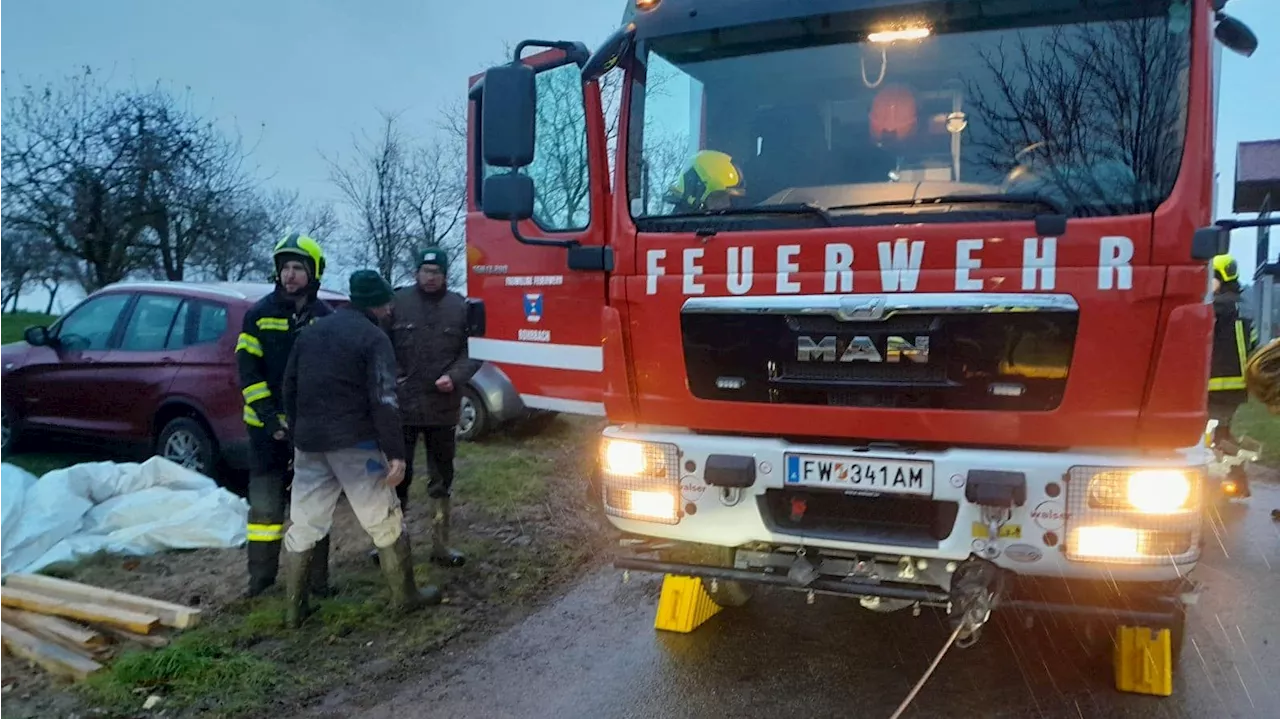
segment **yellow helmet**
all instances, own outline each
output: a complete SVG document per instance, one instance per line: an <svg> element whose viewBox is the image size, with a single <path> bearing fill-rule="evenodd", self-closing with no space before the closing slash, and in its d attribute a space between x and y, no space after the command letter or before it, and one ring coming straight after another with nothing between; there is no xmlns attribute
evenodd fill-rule
<svg viewBox="0 0 1280 719"><path fill-rule="evenodd" d="M1246 363L1245 376L1246 389L1250 395L1267 406L1272 414L1280 413L1280 338L1272 340L1253 354Z"/></svg>
<svg viewBox="0 0 1280 719"><path fill-rule="evenodd" d="M1214 257L1212 263L1215 276L1223 282L1229 282L1237 280L1239 275L1238 266L1235 260L1228 254L1221 254Z"/></svg>
<svg viewBox="0 0 1280 719"><path fill-rule="evenodd" d="M275 245L272 255L276 273L278 277L282 260L287 257L300 257L311 273L311 281L318 285L322 279L326 263L323 251L318 242L309 236L298 233L291 233L283 238Z"/></svg>
<svg viewBox="0 0 1280 719"><path fill-rule="evenodd" d="M741 196L744 192L742 174L728 154L713 150L704 150L697 153L692 160L689 167L669 190L667 199L680 209L691 210L702 209L709 197L716 193L724 193L731 196Z"/></svg>

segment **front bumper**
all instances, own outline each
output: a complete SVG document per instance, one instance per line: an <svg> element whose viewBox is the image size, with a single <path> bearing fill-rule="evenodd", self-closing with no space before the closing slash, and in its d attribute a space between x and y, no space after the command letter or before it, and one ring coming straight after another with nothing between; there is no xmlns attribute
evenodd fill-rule
<svg viewBox="0 0 1280 719"><path fill-rule="evenodd" d="M950 572L960 563L976 556L1021 579L1047 578L1175 587L1195 566L1203 543L1201 490L1207 454L1203 446L1161 453L1086 451L1041 452L974 449L931 450L897 447L858 447L790 442L784 439L702 435L679 429L612 426L604 431L604 441L623 440L677 448L660 458L659 476L629 481L602 469L593 477L592 495L604 506L607 519L620 531L636 537L737 549L740 557L756 552L786 556L802 552L837 554L836 559L895 567L918 567L901 581L911 589L948 591ZM847 458L850 462L906 461L931 465L932 485L928 492L909 495L832 485L812 486L787 480L789 453ZM1176 514L1154 516L1096 506L1083 495L1100 477L1135 471L1180 472L1194 490ZM675 498L672 516L652 520L638 512L618 511L618 497L634 490L650 503L667 491ZM1132 539L1136 553L1105 558L1084 556L1083 531L1105 538ZM731 488L716 471L726 457L737 458L751 479ZM994 476L996 488L1015 482L1007 510L985 506ZM837 572L833 576L841 582L854 574Z"/></svg>

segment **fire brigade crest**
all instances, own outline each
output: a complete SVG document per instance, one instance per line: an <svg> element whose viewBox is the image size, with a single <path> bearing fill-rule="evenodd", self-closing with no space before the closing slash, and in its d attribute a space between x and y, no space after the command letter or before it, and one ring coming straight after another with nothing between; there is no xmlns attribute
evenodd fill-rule
<svg viewBox="0 0 1280 719"><path fill-rule="evenodd" d="M527 322L540 322L543 312L543 295L540 293L526 293L524 296L524 310Z"/></svg>

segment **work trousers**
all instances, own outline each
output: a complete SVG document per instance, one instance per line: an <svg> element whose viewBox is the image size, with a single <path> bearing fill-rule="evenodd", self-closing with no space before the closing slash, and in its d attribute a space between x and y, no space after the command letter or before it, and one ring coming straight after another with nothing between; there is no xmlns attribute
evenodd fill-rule
<svg viewBox="0 0 1280 719"><path fill-rule="evenodd" d="M402 508L407 507L408 490L414 474L414 458L419 437L424 439L429 478L427 489L428 496L434 499L450 497L454 477L454 464L456 453L456 427L452 425L444 426L407 425L402 428L406 454L405 480L395 489Z"/></svg>
<svg viewBox="0 0 1280 719"><path fill-rule="evenodd" d="M291 479L292 448L289 442L276 440L262 428L250 427L251 465L248 494L249 507L247 520L248 570L251 582L260 588L272 585L278 576L280 546L284 536L284 523ZM320 585L326 582L329 544L327 535L312 566L312 579Z"/></svg>
<svg viewBox="0 0 1280 719"><path fill-rule="evenodd" d="M290 509L291 523L284 539L285 548L290 552L303 552L312 548L330 533L333 515L340 495L345 493L357 519L378 548L392 546L400 537L402 530L402 513L395 494L386 482L388 467L380 450L351 448L327 452L307 452L296 450L294 456L294 474Z"/></svg>

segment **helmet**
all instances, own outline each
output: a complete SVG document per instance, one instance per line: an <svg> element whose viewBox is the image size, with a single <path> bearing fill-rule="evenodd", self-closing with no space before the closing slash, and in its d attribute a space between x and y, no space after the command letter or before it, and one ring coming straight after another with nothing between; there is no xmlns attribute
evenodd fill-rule
<svg viewBox="0 0 1280 719"><path fill-rule="evenodd" d="M1213 258L1212 263L1215 276L1223 282L1229 282L1237 280L1239 276L1238 266L1235 260L1228 254L1220 254Z"/></svg>
<svg viewBox="0 0 1280 719"><path fill-rule="evenodd" d="M729 196L741 196L744 191L742 174L728 154L712 150L704 150L697 153L692 160L689 167L668 191L667 200L682 209L691 210L702 209L709 198L716 193L724 193Z"/></svg>
<svg viewBox="0 0 1280 719"><path fill-rule="evenodd" d="M298 233L291 233L279 241L274 247L272 256L275 267L275 278L278 278L281 265L288 258L300 258L311 274L312 283L318 285L322 278L326 263L324 253L318 242L309 236Z"/></svg>
<svg viewBox="0 0 1280 719"><path fill-rule="evenodd" d="M1245 374L1246 389L1250 395L1267 406L1272 413L1280 413L1280 338L1272 340L1253 354L1246 363Z"/></svg>

